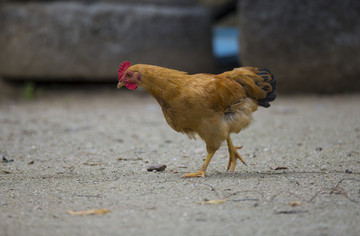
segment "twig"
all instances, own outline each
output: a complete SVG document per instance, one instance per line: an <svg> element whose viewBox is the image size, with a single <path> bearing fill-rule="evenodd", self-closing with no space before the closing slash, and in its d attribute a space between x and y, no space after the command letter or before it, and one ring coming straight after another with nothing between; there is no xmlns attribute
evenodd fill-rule
<svg viewBox="0 0 360 236"><path fill-rule="evenodd" d="M266 200L263 193L257 190L241 190L243 191L239 191L232 193L231 193L227 196L225 197L228 198L231 196L237 195L239 193L253 192L258 193L266 202Z"/></svg>
<svg viewBox="0 0 360 236"><path fill-rule="evenodd" d="M259 201L259 199L245 198L244 199L240 199L230 200L234 202L249 201Z"/></svg>
<svg viewBox="0 0 360 236"><path fill-rule="evenodd" d="M211 191L213 191L218 198L222 198L215 188L212 186L208 184L204 183L203 184L209 187Z"/></svg>
<svg viewBox="0 0 360 236"><path fill-rule="evenodd" d="M93 197L98 198L102 195L99 194L95 195L87 195L81 194L77 194L74 196L81 197L86 197L88 198Z"/></svg>
<svg viewBox="0 0 360 236"><path fill-rule="evenodd" d="M348 192L344 189L340 187L340 184L345 181L349 180L356 181L360 182L360 180L352 178L344 178L346 179L341 179L336 185L336 186L332 188L328 188L320 190L312 197L306 202L310 202L314 200L318 195L330 190L330 194L334 193L336 194L340 194L344 196L344 197L350 201L355 203L359 203L359 201L354 199L352 199L348 196Z"/></svg>
<svg viewBox="0 0 360 236"><path fill-rule="evenodd" d="M305 213L309 212L306 210L291 210L287 211L286 210L282 211L278 211L274 213L277 214L294 214Z"/></svg>

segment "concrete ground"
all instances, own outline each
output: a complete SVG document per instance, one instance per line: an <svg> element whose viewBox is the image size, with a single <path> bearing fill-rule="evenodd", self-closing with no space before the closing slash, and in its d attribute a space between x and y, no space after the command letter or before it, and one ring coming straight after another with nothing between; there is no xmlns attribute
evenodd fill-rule
<svg viewBox="0 0 360 236"><path fill-rule="evenodd" d="M254 121L250 127L233 137L234 144L244 146L240 151L249 166L238 164L233 175L226 172L228 158L225 144L216 154L209 166L206 178L186 179L180 178L184 173L196 171L201 165L205 156L205 144L200 140L189 140L186 135L176 133L166 124L160 109L153 98L141 91L115 90L116 83L112 86L95 88L71 89L42 88L30 96L17 93L0 97L0 151L4 161L0 161L0 235L221 235L358 235L360 228L360 95L306 96L279 96L269 109L260 108L254 115ZM111 210L107 214L95 215L71 215L68 211L83 211L104 208ZM167 164L165 172L149 172L145 169L152 164ZM205 201L219 199L223 201Z"/></svg>

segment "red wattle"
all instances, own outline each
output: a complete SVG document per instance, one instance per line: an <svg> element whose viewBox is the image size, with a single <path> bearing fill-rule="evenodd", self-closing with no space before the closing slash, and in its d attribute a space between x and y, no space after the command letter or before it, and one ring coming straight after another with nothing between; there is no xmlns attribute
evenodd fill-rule
<svg viewBox="0 0 360 236"><path fill-rule="evenodd" d="M137 84L135 83L127 82L125 85L128 89L133 90L137 88Z"/></svg>

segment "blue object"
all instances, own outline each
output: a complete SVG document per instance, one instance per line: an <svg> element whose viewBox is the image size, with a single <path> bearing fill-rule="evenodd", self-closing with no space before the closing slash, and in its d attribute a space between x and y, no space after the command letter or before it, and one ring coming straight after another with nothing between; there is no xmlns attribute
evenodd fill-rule
<svg viewBox="0 0 360 236"><path fill-rule="evenodd" d="M239 32L237 28L235 27L215 27L213 30L213 51L214 55L217 59L226 58L233 58L233 57L237 58L239 51L238 40Z"/></svg>

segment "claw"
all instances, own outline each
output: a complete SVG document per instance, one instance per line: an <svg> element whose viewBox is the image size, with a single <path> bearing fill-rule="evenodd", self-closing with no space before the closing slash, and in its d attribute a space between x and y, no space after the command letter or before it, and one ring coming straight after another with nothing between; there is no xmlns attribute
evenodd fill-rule
<svg viewBox="0 0 360 236"><path fill-rule="evenodd" d="M236 154L237 158L239 158L242 163L246 166L248 165L246 163L240 155L240 153L239 155L236 151L235 156Z"/></svg>
<svg viewBox="0 0 360 236"><path fill-rule="evenodd" d="M205 177L205 171L200 170L200 171L192 173L185 174L181 177L185 178L200 177Z"/></svg>
<svg viewBox="0 0 360 236"><path fill-rule="evenodd" d="M241 159L240 160L243 164L247 166L247 165L244 160L241 156L241 155L235 150L240 149L244 146L235 146L233 145L230 137L227 140L228 147L229 153L229 160L227 168L227 172L228 171L231 173L233 173L236 166L236 163L237 159Z"/></svg>

